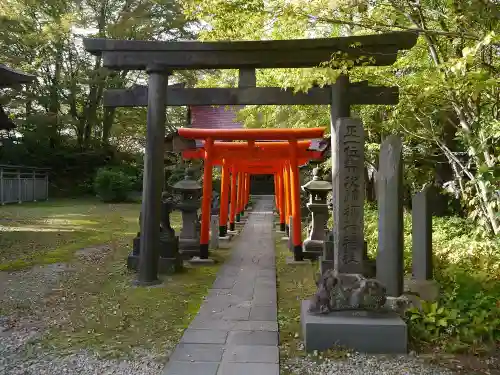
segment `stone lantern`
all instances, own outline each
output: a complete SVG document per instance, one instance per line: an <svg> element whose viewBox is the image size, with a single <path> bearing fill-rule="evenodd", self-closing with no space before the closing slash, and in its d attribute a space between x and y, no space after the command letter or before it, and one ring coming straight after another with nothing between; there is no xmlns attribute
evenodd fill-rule
<svg viewBox="0 0 500 375"><path fill-rule="evenodd" d="M303 243L304 257L310 259L315 259L322 255L327 235L326 227L329 215L327 200L328 193L332 191L332 184L327 181L321 180L319 176L319 168L313 168L313 179L302 186L302 190L309 194L309 200L307 204L307 207L311 213L312 219L310 232L307 238Z"/></svg>
<svg viewBox="0 0 500 375"><path fill-rule="evenodd" d="M174 207L173 197L169 194L164 192L162 195L161 207L160 230L160 240L159 253L158 272L161 274L169 274L181 271L183 267L182 260L179 253L179 237L175 236L175 232L170 223L170 215ZM140 254L140 231L133 241L133 249L127 260L127 267L134 270L138 269ZM139 215L139 226L141 226L142 214Z"/></svg>
<svg viewBox="0 0 500 375"><path fill-rule="evenodd" d="M172 186L173 190L181 194L180 200L176 205L176 209L180 210L182 214L182 227L179 242L179 246L182 257L186 259L199 255L200 240L199 221L197 213L201 206L200 195L201 197L202 186L193 178L194 174L194 170L189 167L186 171L184 179Z"/></svg>

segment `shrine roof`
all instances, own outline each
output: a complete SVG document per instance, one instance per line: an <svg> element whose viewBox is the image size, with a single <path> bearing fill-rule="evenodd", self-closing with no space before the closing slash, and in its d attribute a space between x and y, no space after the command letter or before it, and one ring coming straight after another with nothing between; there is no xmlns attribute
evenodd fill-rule
<svg viewBox="0 0 500 375"><path fill-rule="evenodd" d="M3 64L0 64L0 88L5 87L10 87L15 85L31 83L35 79L35 75L28 74L15 69L10 68Z"/></svg>

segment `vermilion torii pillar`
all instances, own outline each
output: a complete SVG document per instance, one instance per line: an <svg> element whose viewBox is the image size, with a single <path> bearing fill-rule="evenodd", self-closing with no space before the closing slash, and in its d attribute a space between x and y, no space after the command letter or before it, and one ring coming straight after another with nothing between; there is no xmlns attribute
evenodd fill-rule
<svg viewBox="0 0 500 375"><path fill-rule="evenodd" d="M230 231L234 232L235 230L235 218L236 214L237 196L237 173L235 168L234 165L231 168L231 194L230 215L229 219L230 227Z"/></svg>
<svg viewBox="0 0 500 375"><path fill-rule="evenodd" d="M236 187L236 193L238 197L238 201L236 203L236 222L240 223L241 213L241 202L243 199L243 172L237 172L238 174L238 184Z"/></svg>
<svg viewBox="0 0 500 375"><path fill-rule="evenodd" d="M277 187L276 187L278 199L279 203L280 229L281 232L285 232L285 226L286 222L285 217L285 211L284 192L283 171L281 167L276 174L277 178Z"/></svg>
<svg viewBox="0 0 500 375"><path fill-rule="evenodd" d="M321 138L324 133L324 128L300 129L227 129L223 130L215 129L180 128L177 133L182 137L188 139L204 139L204 155L205 164L203 190L202 215L202 220L200 242L200 258L208 259L209 231L210 208L212 185L212 166L217 156L214 145L214 140L240 140L249 141L248 148L256 152L255 140L278 140L287 139L289 156L288 169L289 175L290 209L293 219L293 227L292 240L295 260L302 261L302 250L300 204L299 181L298 168L299 162L298 139L306 139ZM245 189L246 171L239 171L238 204L238 211L241 212L244 208L246 196ZM258 162L253 160L251 165L272 165L276 158L272 157Z"/></svg>
<svg viewBox="0 0 500 375"><path fill-rule="evenodd" d="M219 227L219 236L224 238L227 234L227 229L229 201L230 177L230 170L228 161L224 158L222 165L221 188L220 208Z"/></svg>

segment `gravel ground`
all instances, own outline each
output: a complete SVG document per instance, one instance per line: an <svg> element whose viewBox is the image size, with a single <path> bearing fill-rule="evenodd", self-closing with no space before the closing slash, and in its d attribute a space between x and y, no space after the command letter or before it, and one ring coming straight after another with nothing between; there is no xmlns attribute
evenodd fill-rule
<svg viewBox="0 0 500 375"><path fill-rule="evenodd" d="M359 354L355 353L345 359L333 360L327 359L323 361L316 361L307 358L294 361L287 365L281 365L282 370L287 368L292 374L303 375L372 375L376 374L385 375L450 375L454 373L449 370L433 366L416 357L410 356L378 356Z"/></svg>
<svg viewBox="0 0 500 375"><path fill-rule="evenodd" d="M8 305L10 310L14 309L18 312L8 316L0 316L0 375L58 375L62 374L87 375L159 375L165 364L145 353L136 353L132 359L104 359L84 350L77 353L63 355L59 353L52 353L37 346L33 342L42 335L47 325L47 320L62 318L59 314L55 315L43 305L45 298L52 292L58 288L61 280L75 272L75 268L67 264L60 263L41 266L36 266L28 270L9 272L0 272L0 305ZM79 250L76 254L79 259L87 263L98 264L109 250L109 246L99 246Z"/></svg>

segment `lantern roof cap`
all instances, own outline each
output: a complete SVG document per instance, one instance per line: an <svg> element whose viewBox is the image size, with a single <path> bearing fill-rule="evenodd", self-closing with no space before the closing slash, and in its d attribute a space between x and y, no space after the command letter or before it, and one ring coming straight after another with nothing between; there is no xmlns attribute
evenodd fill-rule
<svg viewBox="0 0 500 375"><path fill-rule="evenodd" d="M333 187L331 183L327 181L322 180L319 176L319 168L314 168L313 171L313 179L302 186L302 190L308 192L316 192L331 191Z"/></svg>

